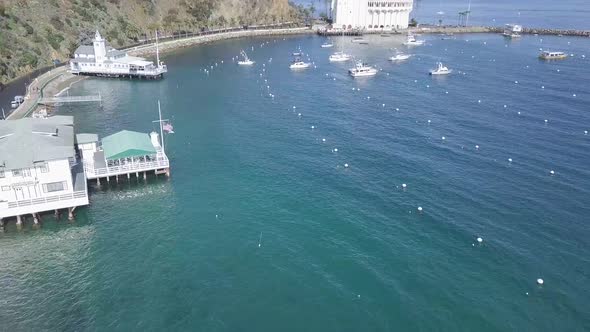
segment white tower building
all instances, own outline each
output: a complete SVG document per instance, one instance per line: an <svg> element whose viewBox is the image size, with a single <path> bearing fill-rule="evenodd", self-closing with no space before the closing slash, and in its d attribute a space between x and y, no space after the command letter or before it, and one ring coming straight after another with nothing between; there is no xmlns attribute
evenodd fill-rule
<svg viewBox="0 0 590 332"><path fill-rule="evenodd" d="M333 26L339 29L389 30L407 29L409 22L409 15L413 8L413 0L336 0L332 0Z"/></svg>
<svg viewBox="0 0 590 332"><path fill-rule="evenodd" d="M95 38L93 42L94 50L94 54L96 62L97 63L103 63L106 59L107 50L106 49L106 44L105 39L102 38L98 30L97 29L95 36Z"/></svg>

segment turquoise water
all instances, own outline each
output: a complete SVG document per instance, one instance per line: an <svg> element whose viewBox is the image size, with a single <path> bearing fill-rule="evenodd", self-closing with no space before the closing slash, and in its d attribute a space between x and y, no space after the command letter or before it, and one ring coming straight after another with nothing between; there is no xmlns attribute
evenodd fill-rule
<svg viewBox="0 0 590 332"><path fill-rule="evenodd" d="M442 19L444 24L458 24L459 12L466 11L471 1L471 14L469 20L469 25L502 26L507 23L521 24L526 27L572 29L579 29L586 30L590 29L590 11L587 0L563 0L559 1L547 0L493 0L416 0L414 4L415 8L411 15L421 23L438 24L438 20Z"/></svg>
<svg viewBox="0 0 590 332"><path fill-rule="evenodd" d="M60 113L75 115L78 132L96 132L103 136L124 129L150 131L157 116L156 100L161 99L164 116L172 119L176 133L167 137L167 150L172 162L172 176L129 181L91 189L91 206L79 209L75 224L44 217L42 229L17 231L12 223L0 237L0 318L2 330L122 330L273 331L578 331L590 329L590 230L587 223L590 210L590 136L583 133L590 128L588 79L590 39L529 36L510 43L496 35L460 35L454 40L440 40L440 36L425 36L428 45L408 50L415 56L402 64L389 64L390 48L401 48L402 37L369 37L370 45L352 44L349 38L335 38L336 46L383 69L375 78L353 79L345 73L350 64L328 64L330 50L319 48L324 39L314 36L233 40L182 50L165 57L170 71L164 80L151 82L87 79L70 91L71 95L100 91L105 100L102 108L92 105L60 108ZM300 72L289 71L290 54L300 45L318 68ZM540 47L567 51L575 56L562 62L543 62L536 59ZM230 59L244 47L258 64L251 68L239 67ZM432 78L426 74L439 59L455 70L449 77ZM535 279L543 278L546 284L538 286ZM202 70L212 65L209 76Z"/></svg>

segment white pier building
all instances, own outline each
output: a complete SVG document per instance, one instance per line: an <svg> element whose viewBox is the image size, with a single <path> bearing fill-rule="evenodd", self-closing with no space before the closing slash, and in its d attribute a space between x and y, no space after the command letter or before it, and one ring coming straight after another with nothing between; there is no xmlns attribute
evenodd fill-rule
<svg viewBox="0 0 590 332"><path fill-rule="evenodd" d="M169 161L162 146L158 133L154 132L149 134L125 130L106 137L99 143L98 136L93 134L77 134L78 147L82 156L85 173L88 180L96 179L97 183L100 184L100 179L104 179L108 182L113 177L118 181L120 175L128 178L134 175L139 178L141 174L145 178L147 172L170 175L169 170Z"/></svg>
<svg viewBox="0 0 590 332"><path fill-rule="evenodd" d="M356 29L373 31L378 30L394 30L407 29L409 24L409 15L413 8L413 0L336 0L332 0L333 27L337 29Z"/></svg>
<svg viewBox="0 0 590 332"><path fill-rule="evenodd" d="M70 66L69 71L74 74L83 75L111 77L148 78L148 79L161 78L167 71L167 67L159 59L159 53L156 54L157 58L156 64L139 57L130 56L124 51L115 49L106 45L106 41L97 30L93 41L93 45L83 45L78 47L74 54L74 58L70 60Z"/></svg>
<svg viewBox="0 0 590 332"><path fill-rule="evenodd" d="M0 121L0 226L3 226L3 218L17 217L17 226L22 226L23 218L31 215L35 224L39 223L39 213L49 211L58 214L60 209L68 209L68 217L73 219L73 212L76 207L88 205L88 196L87 185L82 166L76 155L74 140L73 118L69 116L56 116L45 119L24 118L19 120Z"/></svg>

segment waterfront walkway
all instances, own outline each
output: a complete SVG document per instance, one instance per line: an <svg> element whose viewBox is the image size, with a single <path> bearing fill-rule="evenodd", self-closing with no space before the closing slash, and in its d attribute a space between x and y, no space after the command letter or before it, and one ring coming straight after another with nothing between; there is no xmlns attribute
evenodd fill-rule
<svg viewBox="0 0 590 332"><path fill-rule="evenodd" d="M28 86L26 91L25 100L17 109L13 111L7 116L7 120L12 120L21 118L25 117L34 110L37 105L38 101L43 95L43 89L52 81L66 73L66 66L61 66L63 67L58 67L43 74L38 77Z"/></svg>

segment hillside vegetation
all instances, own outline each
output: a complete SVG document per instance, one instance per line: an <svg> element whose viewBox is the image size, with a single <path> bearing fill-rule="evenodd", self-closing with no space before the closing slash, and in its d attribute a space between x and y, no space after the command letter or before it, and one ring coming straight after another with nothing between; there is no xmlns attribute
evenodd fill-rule
<svg viewBox="0 0 590 332"><path fill-rule="evenodd" d="M182 31L195 31L224 27L297 21L301 18L301 9L291 5L287 0L0 0L0 83L5 83L11 79L39 68L51 65L54 60L66 61L80 43L87 43L93 36L96 29L100 30L114 48L135 43L140 40L152 37L155 30L159 30L166 34Z"/></svg>

